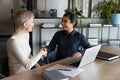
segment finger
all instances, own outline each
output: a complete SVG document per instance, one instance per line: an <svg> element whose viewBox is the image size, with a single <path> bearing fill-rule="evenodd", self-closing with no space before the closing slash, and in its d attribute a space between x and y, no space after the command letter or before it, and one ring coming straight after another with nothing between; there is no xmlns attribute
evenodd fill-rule
<svg viewBox="0 0 120 80"><path fill-rule="evenodd" d="M73 54L72 58L76 58L75 54L74 56Z"/></svg>
<svg viewBox="0 0 120 80"><path fill-rule="evenodd" d="M42 49L46 52L47 51L46 48L44 48Z"/></svg>
<svg viewBox="0 0 120 80"><path fill-rule="evenodd" d="M43 57L46 57L48 55L43 55Z"/></svg>

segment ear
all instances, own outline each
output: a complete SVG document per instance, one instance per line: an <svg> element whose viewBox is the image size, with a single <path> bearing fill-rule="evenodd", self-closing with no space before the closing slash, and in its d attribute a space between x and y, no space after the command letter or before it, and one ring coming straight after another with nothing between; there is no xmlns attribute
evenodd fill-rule
<svg viewBox="0 0 120 80"><path fill-rule="evenodd" d="M72 24L74 27L75 23L75 22L73 22Z"/></svg>
<svg viewBox="0 0 120 80"><path fill-rule="evenodd" d="M27 22L24 22L23 24L25 29L26 27L27 29Z"/></svg>
<svg viewBox="0 0 120 80"><path fill-rule="evenodd" d="M73 22L74 26L76 23L77 22Z"/></svg>

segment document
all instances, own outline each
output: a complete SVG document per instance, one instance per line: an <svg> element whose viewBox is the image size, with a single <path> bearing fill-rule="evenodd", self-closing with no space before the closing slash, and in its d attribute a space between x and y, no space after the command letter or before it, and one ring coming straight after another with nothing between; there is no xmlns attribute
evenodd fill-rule
<svg viewBox="0 0 120 80"><path fill-rule="evenodd" d="M46 69L46 70L50 71L51 70L58 70L63 74L67 76L72 77L72 78L76 76L81 72L85 70L81 69L79 69L74 67L62 65L61 64L57 64L55 65L54 65Z"/></svg>

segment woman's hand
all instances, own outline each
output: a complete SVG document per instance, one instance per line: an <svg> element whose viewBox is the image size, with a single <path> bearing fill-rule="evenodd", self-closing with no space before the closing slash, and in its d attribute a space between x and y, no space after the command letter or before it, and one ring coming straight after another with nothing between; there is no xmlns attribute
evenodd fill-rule
<svg viewBox="0 0 120 80"><path fill-rule="evenodd" d="M82 57L82 53L78 52L75 53L71 56L74 58L81 58Z"/></svg>
<svg viewBox="0 0 120 80"><path fill-rule="evenodd" d="M47 52L46 48L42 48L41 47L40 52L43 57L46 57L47 56Z"/></svg>
<svg viewBox="0 0 120 80"><path fill-rule="evenodd" d="M39 63L36 63L35 65L35 69L36 68L40 67Z"/></svg>

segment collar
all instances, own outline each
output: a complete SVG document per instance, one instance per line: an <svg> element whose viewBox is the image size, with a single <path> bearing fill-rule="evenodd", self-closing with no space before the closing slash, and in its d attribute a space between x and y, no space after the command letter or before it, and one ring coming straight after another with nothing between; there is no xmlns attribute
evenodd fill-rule
<svg viewBox="0 0 120 80"><path fill-rule="evenodd" d="M65 30L66 35L70 36L75 36L73 35L77 32L74 30L70 33L69 34L69 35L66 33L66 32Z"/></svg>
<svg viewBox="0 0 120 80"><path fill-rule="evenodd" d="M71 36L75 36L74 35L76 31L74 30L70 33Z"/></svg>
<svg viewBox="0 0 120 80"><path fill-rule="evenodd" d="M29 36L29 33L25 32L21 30L16 30L13 35L17 37L24 37L22 38Z"/></svg>

